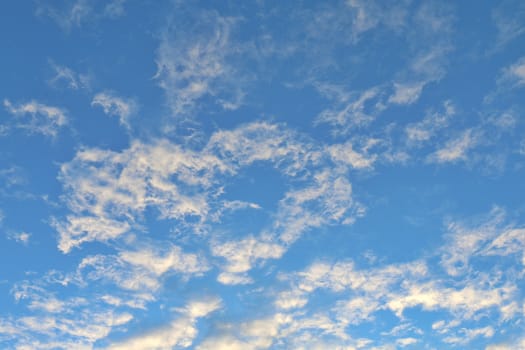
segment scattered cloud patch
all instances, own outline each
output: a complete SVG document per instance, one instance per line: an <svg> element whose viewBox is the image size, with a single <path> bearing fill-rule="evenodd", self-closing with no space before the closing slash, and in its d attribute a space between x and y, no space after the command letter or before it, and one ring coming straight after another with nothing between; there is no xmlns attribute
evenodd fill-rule
<svg viewBox="0 0 525 350"><path fill-rule="evenodd" d="M461 161L465 161L467 158L467 152L475 146L478 141L478 137L472 129L468 129L462 133L459 137L449 140L443 147L439 149L428 157L427 159L432 162L441 163L445 163Z"/></svg>
<svg viewBox="0 0 525 350"><path fill-rule="evenodd" d="M88 89L90 85L90 79L88 75L78 73L74 71L68 67L59 65L51 61L50 64L54 72L54 76L48 82L53 86L65 86L65 87L73 90Z"/></svg>
<svg viewBox="0 0 525 350"><path fill-rule="evenodd" d="M509 66L510 67L505 68L503 75L503 79L511 84L516 87L520 87L525 84L525 57L522 57L517 61Z"/></svg>
<svg viewBox="0 0 525 350"><path fill-rule="evenodd" d="M396 104L405 105L409 105L417 101L422 91L424 85L422 83L408 84L402 84L394 83L394 94L389 97L388 102Z"/></svg>
<svg viewBox="0 0 525 350"><path fill-rule="evenodd" d="M28 245L31 237L31 234L26 232L14 232L10 234L9 233L8 237L13 240L19 243L24 245Z"/></svg>
<svg viewBox="0 0 525 350"><path fill-rule="evenodd" d="M67 112L63 109L56 107L43 104L33 100L26 103L21 103L17 105L12 103L8 99L4 99L3 103L6 110L10 114L15 118L13 124L14 127L26 130L29 134L41 134L48 137L56 137L60 129L64 127L68 124L68 119Z"/></svg>
<svg viewBox="0 0 525 350"><path fill-rule="evenodd" d="M179 311L180 313L179 317L166 326L146 332L137 336L109 346L107 350L138 350L161 349L171 349L175 347L181 347L186 348L191 346L198 334L198 330L196 324L199 318L205 317L221 307L221 301L217 298L210 298L209 300L197 301L193 301L188 304L185 309Z"/></svg>
<svg viewBox="0 0 525 350"><path fill-rule="evenodd" d="M73 29L78 28L87 23L106 18L116 18L125 14L124 4L126 0L95 1L91 0L76 0L72 2L62 2L50 4L50 3L37 2L36 15L49 18L53 21L64 31L69 32Z"/></svg>
<svg viewBox="0 0 525 350"><path fill-rule="evenodd" d="M137 112L138 108L138 104L132 99L119 97L115 94L111 92L102 92L95 95L91 103L92 106L98 106L102 108L105 114L118 117L119 119L119 123L126 128L129 129L131 128L130 117Z"/></svg>
<svg viewBox="0 0 525 350"><path fill-rule="evenodd" d="M155 77L165 92L168 105L174 118L179 120L187 118L196 109L199 101L205 97L211 97L220 105L229 110L234 109L239 105L242 98L242 92L238 89L239 77L234 66L230 64L227 58L232 56L238 50L231 42L231 36L235 23L235 19L221 16L214 12L205 12L197 15L193 24L189 27L169 26L163 34L157 53L157 72Z"/></svg>

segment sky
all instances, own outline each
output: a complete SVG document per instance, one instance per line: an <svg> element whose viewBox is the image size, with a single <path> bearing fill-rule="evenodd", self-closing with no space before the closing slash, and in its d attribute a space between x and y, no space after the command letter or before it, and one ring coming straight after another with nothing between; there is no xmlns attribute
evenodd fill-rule
<svg viewBox="0 0 525 350"><path fill-rule="evenodd" d="M1 349L208 350L314 349L525 349L525 3L521 1L421 1L417 0L239 1L26 0L0 2L0 343Z"/></svg>

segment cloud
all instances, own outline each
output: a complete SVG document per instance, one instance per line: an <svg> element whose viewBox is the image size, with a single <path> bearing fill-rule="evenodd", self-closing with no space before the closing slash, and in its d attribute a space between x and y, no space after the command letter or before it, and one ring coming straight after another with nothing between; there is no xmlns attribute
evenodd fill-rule
<svg viewBox="0 0 525 350"><path fill-rule="evenodd" d="M212 336L204 340L197 348L198 350L219 349L247 349L260 350L270 348L275 341L282 336L280 328L291 321L290 317L279 313L269 317L249 321L241 323L237 328L232 328L235 334L224 334L217 336Z"/></svg>
<svg viewBox="0 0 525 350"><path fill-rule="evenodd" d="M412 338L408 337L410 338L401 338L397 340L396 339L396 343L402 347L405 347L414 344L418 343L418 339Z"/></svg>
<svg viewBox="0 0 525 350"><path fill-rule="evenodd" d="M124 5L127 0L112 0L107 3L106 4L103 11L103 15L110 18L117 18L123 16L125 13L125 9Z"/></svg>
<svg viewBox="0 0 525 350"><path fill-rule="evenodd" d="M245 278L238 274L250 270L255 263L260 260L273 259L279 259L286 250L281 245L270 242L265 242L264 240L253 237L247 237L240 240L228 242L224 242L213 244L211 248L213 255L224 258L228 264L223 268L228 274L221 274L218 280L223 283L230 284L245 283L249 281Z"/></svg>
<svg viewBox="0 0 525 350"><path fill-rule="evenodd" d="M495 237L500 233L500 226L505 217L505 212L499 208L494 208L486 220L475 227L465 227L462 223L452 222L447 225L448 232L445 236L449 239L449 243L443 249L443 254L441 258L441 263L449 275L457 276L468 272L469 267L468 263L472 256L479 253L488 240ZM505 240L501 238L498 240L503 243Z"/></svg>
<svg viewBox="0 0 525 350"><path fill-rule="evenodd" d="M15 232L10 234L9 233L8 237L13 240L24 245L28 245L31 237L31 234L26 232ZM0 225L1 223L1 217L0 219Z"/></svg>
<svg viewBox="0 0 525 350"><path fill-rule="evenodd" d="M49 291L50 285L38 279L34 281L24 281L16 283L12 291L15 300L20 303L26 303L29 310L29 315L20 314L16 319L7 315L0 318L0 330L2 334L2 341L7 341L17 349L27 349L36 348L43 349L66 348L90 349L96 341L107 337L110 332L130 322L134 317L128 312L124 312L102 306L98 299L89 300L83 297L70 297L62 299L58 296L59 291Z"/></svg>
<svg viewBox="0 0 525 350"><path fill-rule="evenodd" d="M456 110L451 101L445 101L443 104L443 111L429 111L421 121L407 125L405 128L405 132L408 139L408 143L417 145L428 141L435 137L437 133L444 129L450 124L450 120L456 115Z"/></svg>
<svg viewBox="0 0 525 350"><path fill-rule="evenodd" d="M502 79L507 82L511 84L515 87L520 87L525 85L525 57L522 57L508 67L504 69L503 75Z"/></svg>
<svg viewBox="0 0 525 350"><path fill-rule="evenodd" d="M134 248L126 249L121 249L118 255L95 255L84 258L78 266L77 274L81 280L106 282L114 284L122 289L138 293L141 298L152 299L161 286L164 276L176 274L184 278L201 275L210 269L209 265L205 258L192 253L184 252L180 247L167 243L163 245L145 245L134 241Z"/></svg>
<svg viewBox="0 0 525 350"><path fill-rule="evenodd" d="M258 349L255 345L249 344L232 336L221 336L217 337L209 338L203 342L199 345L198 345L196 349L201 350L256 350Z"/></svg>
<svg viewBox="0 0 525 350"><path fill-rule="evenodd" d="M346 93L339 95L336 103L336 107L324 110L317 117L315 123L327 123L338 128L341 133L346 133L352 128L365 126L371 123L375 119L375 115L383 108L379 104L371 102L373 99L377 98L380 91L376 86L358 93ZM320 87L323 94L328 94L329 98L333 98L333 92Z"/></svg>
<svg viewBox="0 0 525 350"><path fill-rule="evenodd" d="M430 311L443 309L456 314L463 318L470 319L477 313L481 311L493 308L497 308L510 300L516 288L508 284L496 289L489 289L474 285L469 285L460 289L443 287L431 282L427 283L409 283L405 285L403 293L391 295L388 299L387 306L391 310L401 319L405 310L419 305L423 310Z"/></svg>
<svg viewBox="0 0 525 350"><path fill-rule="evenodd" d="M432 154L428 156L427 160L433 162L439 163L443 163L456 162L461 160L465 161L467 158L467 152L475 146L478 141L478 136L473 129L468 129L463 131L460 136L454 139L449 140L444 146L436 151Z"/></svg>
<svg viewBox="0 0 525 350"><path fill-rule="evenodd" d="M160 350L169 350L175 347L181 347L186 348L191 346L198 333L196 325L197 320L207 316L221 307L221 300L217 298L208 298L210 299L192 301L182 310L180 310L180 316L169 324L165 326L145 332L136 336L118 343L114 343L106 348L108 350L149 350L153 349Z"/></svg>
<svg viewBox="0 0 525 350"><path fill-rule="evenodd" d="M364 154L359 152L355 150L351 142L348 142L344 144L336 144L329 146L327 151L335 163L340 163L351 166L353 168L360 169L364 169L371 168L376 160L377 156L373 155Z"/></svg>
<svg viewBox="0 0 525 350"><path fill-rule="evenodd" d="M70 68L56 64L52 61L50 61L50 65L54 71L54 76L48 81L52 86L56 86L63 85L68 88L74 90L84 89L88 89L90 84L90 80L89 76L82 74L77 73Z"/></svg>
<svg viewBox="0 0 525 350"><path fill-rule="evenodd" d="M394 83L394 88L395 90L394 94L389 97L388 102L391 103L403 105L408 105L413 103L418 100L424 86L424 83L404 84Z"/></svg>
<svg viewBox="0 0 525 350"><path fill-rule="evenodd" d="M206 151L215 153L222 158L230 160L236 168L245 167L258 162L268 162L286 175L293 177L306 172L308 167L318 165L322 155L319 149L309 142L302 142L300 135L288 128L283 124L275 124L257 121L239 127L233 130L220 130L212 134L206 147Z"/></svg>
<svg viewBox="0 0 525 350"><path fill-rule="evenodd" d="M92 12L92 8L87 0L76 0L75 2L71 3L63 9L41 4L37 8L37 15L50 17L54 21L64 30L69 31L72 27L81 25Z"/></svg>
<svg viewBox="0 0 525 350"><path fill-rule="evenodd" d="M105 91L107 92L102 92L95 95L91 103L92 106L98 106L102 108L105 114L115 116L117 116L121 125L129 129L131 128L130 122L130 118L133 114L137 112L138 106L136 102L132 99L128 99L119 97L115 94L111 92Z"/></svg>
<svg viewBox="0 0 525 350"><path fill-rule="evenodd" d="M60 108L46 105L33 100L29 102L16 105L12 104L9 100L4 99L3 103L6 110L15 117L14 126L26 130L32 134L37 133L49 137L56 137L60 129L64 127L68 124L68 119L66 111Z"/></svg>
<svg viewBox="0 0 525 350"><path fill-rule="evenodd" d="M230 40L235 21L233 18L223 17L214 12L189 13L178 7L177 12L183 13L195 19L193 21L181 23L174 21L168 26L162 36L156 59L157 71L155 77L164 91L173 117L179 120L187 118L196 109L198 101L205 97L211 98L226 109L236 108L240 103L243 94L238 87L240 78L234 67L229 60L237 51L235 46Z"/></svg>
<svg viewBox="0 0 525 350"><path fill-rule="evenodd" d="M65 221L51 220L52 225L57 231L59 235L59 249L67 254L73 247L78 246L85 242L96 240L105 242L118 237L129 231L131 226L126 222L118 221L102 217L92 216L73 216L69 215Z"/></svg>
<svg viewBox="0 0 525 350"><path fill-rule="evenodd" d="M508 263L517 257L522 258L524 236L521 229L513 225L505 225L504 213L498 208L485 216L473 219L470 227L460 223L448 224L448 229L454 231L445 234L445 244L423 260L360 268L352 261L340 261L335 263L315 262L303 270L289 274L281 273L281 281L290 281L290 289L276 293L275 308L291 313L292 320L289 327L280 330L280 334L286 334L286 341L293 339L292 335L310 329L318 334L332 334L344 340L349 336L346 330L352 325L357 326L371 321L389 311L402 322L389 331L381 333L386 342L391 337L398 346L422 341L424 333L421 329L410 326L412 316L405 311L416 308L424 312L447 312L446 320L437 321L432 324L433 331L440 335L440 341L464 346L479 337L492 338L498 331L498 326L502 326L512 319L516 320L522 314L521 301L515 280L517 270L508 267ZM441 257L446 274L439 273L432 263ZM491 264L491 269L485 269L481 264ZM494 255L499 257L494 260L485 260ZM319 296L323 296L324 302L319 304ZM487 317L492 320L488 326L486 323Z"/></svg>
<svg viewBox="0 0 525 350"><path fill-rule="evenodd" d="M272 229L278 236L281 241L288 245L296 241L299 237L310 229L332 224L352 224L356 219L364 214L364 208L352 198L352 186L345 175L326 169L322 169L313 174L311 183L300 189L288 191L280 202L278 212Z"/></svg>
<svg viewBox="0 0 525 350"><path fill-rule="evenodd" d="M487 350L509 350L525 348L525 338L523 338L517 340L513 342L494 344L490 344L484 349Z"/></svg>
<svg viewBox="0 0 525 350"><path fill-rule="evenodd" d="M504 1L492 10L491 16L492 22L495 26L497 31L497 36L495 50L499 50L525 33L525 25L523 25L525 18L525 7L519 2Z"/></svg>
<svg viewBox="0 0 525 350"><path fill-rule="evenodd" d="M223 284L228 285L238 285L249 284L253 283L253 279L248 276L244 273L238 273L222 272L217 276L217 281Z"/></svg>
<svg viewBox="0 0 525 350"><path fill-rule="evenodd" d="M68 32L76 27L80 27L86 23L104 18L116 18L122 16L125 12L123 6L126 0L95 1L89 0L76 0L60 4L54 3L52 5L47 3L37 2L36 14L39 16L48 17L58 25L63 30Z"/></svg>
<svg viewBox="0 0 525 350"><path fill-rule="evenodd" d="M169 271L175 271L182 274L196 274L201 273L209 269L208 265L205 259L194 254L184 253L181 248L170 244L167 244L162 247L146 247L139 250L129 251L124 251L120 253L120 259L125 262L145 269L156 275L161 275Z"/></svg>
<svg viewBox="0 0 525 350"><path fill-rule="evenodd" d="M207 196L216 191L210 188L215 176L228 170L224 162L215 156L207 154L199 154L182 148L165 140L159 140L151 144L134 141L130 147L120 152L114 152L95 149L86 149L78 152L73 160L62 165L60 177L67 192L67 204L74 214L69 216L64 220L56 220L54 225L60 233L59 247L65 252L85 242L96 240L107 241L121 236L134 226L148 207L156 209L160 219L180 220L187 216L191 216L205 220L210 209ZM193 221L192 227L199 225L199 221Z"/></svg>

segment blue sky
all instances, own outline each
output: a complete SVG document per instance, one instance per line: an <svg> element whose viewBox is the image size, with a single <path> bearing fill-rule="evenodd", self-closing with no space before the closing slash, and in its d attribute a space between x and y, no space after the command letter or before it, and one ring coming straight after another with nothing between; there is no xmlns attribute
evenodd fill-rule
<svg viewBox="0 0 525 350"><path fill-rule="evenodd" d="M34 1L0 2L0 73L0 348L5 349L196 349L200 350L321 349L525 349L525 201L525 102L525 4L520 1L307 1L139 1L111 0Z"/></svg>

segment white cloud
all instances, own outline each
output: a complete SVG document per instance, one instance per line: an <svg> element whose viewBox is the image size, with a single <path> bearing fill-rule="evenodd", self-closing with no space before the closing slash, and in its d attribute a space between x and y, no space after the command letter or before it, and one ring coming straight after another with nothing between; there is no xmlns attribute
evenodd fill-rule
<svg viewBox="0 0 525 350"><path fill-rule="evenodd" d="M61 348L92 349L95 342L108 336L112 329L118 328L128 323L133 319L132 315L126 312L117 312L113 310L101 310L95 301L87 307L86 302L80 303L74 300L63 303L55 299L43 300L36 299L30 304L31 316L22 316L16 319L8 318L0 318L0 331L2 331L2 340L11 340L16 349L52 349Z"/></svg>
<svg viewBox="0 0 525 350"><path fill-rule="evenodd" d="M37 15L46 16L50 18L54 21L64 30L69 31L72 27L81 25L92 13L92 9L88 0L77 0L74 2L70 2L66 8L61 9L51 6L39 4L37 8Z"/></svg>
<svg viewBox="0 0 525 350"><path fill-rule="evenodd" d="M479 136L475 133L473 129L467 129L458 137L450 140L441 148L436 151L427 158L430 162L443 163L456 162L462 160L464 161L467 160L467 153L470 149L474 147L478 141Z"/></svg>
<svg viewBox="0 0 525 350"><path fill-rule="evenodd" d="M494 329L490 326L485 326L487 327L480 328L468 329L464 329L463 332L468 340L471 340L477 337L491 338L495 333Z"/></svg>
<svg viewBox="0 0 525 350"><path fill-rule="evenodd" d="M70 216L64 221L53 220L52 225L57 231L59 235L59 242L58 246L61 251L68 253L73 247L81 245L82 243L95 240L105 242L118 237L129 231L131 226L126 222L117 221L103 217L91 216Z"/></svg>
<svg viewBox="0 0 525 350"><path fill-rule="evenodd" d="M205 317L221 307L221 301L217 298L212 298L205 300L191 301L181 313L180 317L174 320L168 325L148 331L121 342L112 344L105 349L109 350L170 350L176 347L181 347L186 348L191 346L198 333L196 323L199 318Z"/></svg>
<svg viewBox="0 0 525 350"><path fill-rule="evenodd" d="M225 350L236 349L247 349L260 350L270 348L275 341L281 337L281 327L291 322L291 317L278 313L273 316L261 319L257 319L241 323L241 324L231 328L234 334L225 334L218 336L213 336L206 339L196 348L200 350L217 349Z"/></svg>
<svg viewBox="0 0 525 350"><path fill-rule="evenodd" d="M283 124L273 124L266 122L253 122L239 127L233 130L223 130L215 132L211 137L206 147L207 151L220 155L221 158L235 162L236 165L244 167L256 162L269 162L286 174L290 176L294 176L301 172L305 172L308 165L318 165L321 155L320 151L311 144L304 142L300 142L300 136L296 133L289 129Z"/></svg>
<svg viewBox="0 0 525 350"><path fill-rule="evenodd" d="M316 119L315 123L327 123L337 128L337 133L346 133L351 129L357 127L363 127L369 124L374 120L377 113L384 108L376 101L375 105L372 100L377 99L380 92L379 87L374 87L358 93L346 93L343 95L338 94L339 101L336 101L336 107L327 109L321 112ZM320 92L326 95L333 100L333 92L320 86Z"/></svg>
<svg viewBox="0 0 525 350"><path fill-rule="evenodd" d="M209 338L204 341L199 345L197 346L196 350L256 350L258 349L255 345L249 344L236 338L232 336L221 336Z"/></svg>
<svg viewBox="0 0 525 350"><path fill-rule="evenodd" d="M279 293L275 303L276 306L281 309L287 309L302 308L307 304L308 300L301 291L286 291Z"/></svg>
<svg viewBox="0 0 525 350"><path fill-rule="evenodd" d="M107 92L102 92L95 95L91 103L92 106L99 106L103 108L104 113L108 115L117 116L119 119L120 124L128 129L130 128L130 117L137 111L138 107L136 102L132 99L128 99L120 97L111 92L105 91Z"/></svg>
<svg viewBox="0 0 525 350"><path fill-rule="evenodd" d="M414 344L418 343L418 340L415 338L407 337L409 338L401 338L397 340L396 339L396 343L402 347L405 347Z"/></svg>
<svg viewBox="0 0 525 350"><path fill-rule="evenodd" d="M228 242L223 242L212 245L212 251L213 255L224 258L228 264L224 267L225 271L233 274L242 273L250 270L255 263L260 260L271 259L276 259L281 257L285 251L284 247L278 244L267 241L254 237L246 237L242 239ZM234 280L231 275L221 275L218 280L228 280L231 284ZM246 281L242 277L239 281Z"/></svg>
<svg viewBox="0 0 525 350"><path fill-rule="evenodd" d="M198 255L185 253L178 247L171 244L166 244L161 247L146 247L138 250L130 251L122 251L119 255L121 260L132 265L141 267L159 276L169 271L173 271L184 274L196 274L201 273L209 269L207 261Z"/></svg>
<svg viewBox="0 0 525 350"><path fill-rule="evenodd" d="M389 97L388 102L396 104L405 105L410 105L418 100L424 86L420 81L419 83L407 84L394 83L394 90L395 88L394 94Z"/></svg>
<svg viewBox="0 0 525 350"><path fill-rule="evenodd" d="M428 282L427 283L407 282L402 293L389 296L387 305L399 318L403 318L403 313L406 309L418 306L427 311L440 310L446 310L467 319L471 318L478 312L498 307L511 299L515 287L508 285L499 288L489 289L474 285L469 285L461 289L453 289L440 286L436 283Z"/></svg>
<svg viewBox="0 0 525 350"><path fill-rule="evenodd" d="M195 216L204 220L208 216L209 208L207 196L213 194L214 190L210 189L214 176L228 169L221 160L210 154L199 154L182 148L165 140L160 140L150 144L134 141L131 147L119 153L94 149L81 150L71 162L62 165L60 178L67 192L66 200L69 207L75 214L68 216L66 221L60 220L55 223L60 235L59 245L63 251L67 252L73 247L89 241L98 240L105 241L122 236L140 219L147 207L158 209L159 219L181 219L187 216Z"/></svg>
<svg viewBox="0 0 525 350"><path fill-rule="evenodd" d="M82 74L77 73L70 68L63 66L58 65L51 61L50 64L55 74L49 81L50 85L57 86L63 84L70 89L76 90L89 88L90 80L89 76Z"/></svg>
<svg viewBox="0 0 525 350"><path fill-rule="evenodd" d="M509 67L505 68L504 72L503 79L509 82L514 86L521 86L525 85L525 57L521 57L521 58L511 65Z"/></svg>
<svg viewBox="0 0 525 350"><path fill-rule="evenodd" d="M348 142L344 144L336 144L329 146L327 151L335 162L345 164L357 169L362 169L371 168L377 157L374 155L370 155L356 151L353 146L351 142Z"/></svg>
<svg viewBox="0 0 525 350"><path fill-rule="evenodd" d="M522 261L525 266L525 255L524 251L525 245L525 228L509 228L503 230L503 232L498 234L485 248L482 252L482 254L487 255L494 255L507 256L512 254L521 253L522 255Z"/></svg>
<svg viewBox="0 0 525 350"><path fill-rule="evenodd" d="M56 23L63 30L68 32L76 27L80 27L86 23L104 18L116 18L122 16L125 12L123 6L126 0L112 0L104 1L81 0L67 1L62 6L55 3L51 4L37 2L36 15L48 17Z"/></svg>
<svg viewBox="0 0 525 350"><path fill-rule="evenodd" d="M169 243L153 245L151 244L145 245L135 241L132 250L122 250L116 255L95 255L84 258L78 266L77 274L82 281L95 281L114 284L122 289L133 293L139 302L153 300L157 292L161 287L165 275L176 274L185 279L191 276L197 276L209 270L209 264L204 258L192 253L185 252L180 248ZM135 303L135 307L141 307L140 303ZM116 302L110 298L109 301Z"/></svg>
<svg viewBox="0 0 525 350"><path fill-rule="evenodd" d="M502 48L525 33L525 10L520 2L515 2L515 3L507 1L500 4L492 10L491 19L497 30L497 38L495 48L497 50Z"/></svg>
<svg viewBox="0 0 525 350"><path fill-rule="evenodd" d="M508 343L492 344L488 345L485 349L486 350L510 350L525 349L525 338L523 338L515 341L514 342L510 341Z"/></svg>
<svg viewBox="0 0 525 350"><path fill-rule="evenodd" d="M253 279L248 276L244 273L221 272L217 277L217 281L223 284L228 285L233 285L248 284L253 283Z"/></svg>
<svg viewBox="0 0 525 350"><path fill-rule="evenodd" d="M28 245L31 237L31 234L26 232L15 232L10 234L9 233L9 238L15 241L24 245ZM0 219L0 225L1 223L1 217Z"/></svg>
<svg viewBox="0 0 525 350"><path fill-rule="evenodd" d="M405 311L412 308L419 308L423 311L445 311L451 317L434 323L431 328L446 341L463 345L478 337L491 338L496 332L495 325L506 322L522 312L515 282L515 269L505 272L504 265L494 265L491 269L482 271L476 270L477 265L469 265L470 260L493 255L514 259L513 254L518 254L521 258L523 251L523 230L512 226L508 227L502 225L504 220L502 211L496 208L487 218L477 219L475 225L471 227L452 222L448 227L452 233L446 234L446 242L436 253L420 261L359 269L350 260L333 264L322 262L314 263L304 270L293 274L281 274L281 280L291 281L291 288L276 294L275 306L283 310L297 310L295 322L307 327L343 337L348 336L344 330L350 325L357 325L373 320L377 312L389 310L401 320L410 320ZM407 344L421 338L422 330L401 325L385 335L407 340ZM322 304L322 312L312 319L311 314L315 312L317 305L307 303L314 298L318 289L330 290L334 298L332 307ZM441 256L445 268L452 278L426 266ZM481 322L488 314L497 322L476 327L472 322Z"/></svg>
<svg viewBox="0 0 525 350"><path fill-rule="evenodd" d="M428 112L422 120L418 122L410 124L405 127L405 132L408 138L408 143L417 144L425 142L436 136L437 133L448 126L452 117L456 114L455 108L451 101L445 101L443 104L443 112L433 111Z"/></svg>
<svg viewBox="0 0 525 350"><path fill-rule="evenodd" d="M8 112L15 117L14 126L26 130L30 133L38 133L50 137L55 137L60 129L68 123L68 119L66 111L60 108L46 105L35 101L14 105L9 100L4 99L3 104Z"/></svg>
<svg viewBox="0 0 525 350"><path fill-rule="evenodd" d="M115 18L123 16L125 13L125 9L124 5L127 0L109 0L111 1L107 2L105 6L103 11L103 15L111 18Z"/></svg>
<svg viewBox="0 0 525 350"><path fill-rule="evenodd" d="M143 268L125 262L117 256L94 255L83 258L77 269L78 275L80 275L83 281L102 283L110 283L115 285L121 289L138 293L147 293L149 299L153 299L152 294L156 292L161 286L158 276Z"/></svg>
<svg viewBox="0 0 525 350"><path fill-rule="evenodd" d="M508 256L522 253L525 246L525 240L524 229L520 227L510 226L503 226L506 214L504 210L496 206L487 216L482 218L476 225L470 225L460 222L450 222L447 226L448 231L445 236L448 242L442 247L441 264L449 275L454 276L460 276L468 273L471 268L469 264L470 260L476 257L483 256Z"/></svg>
<svg viewBox="0 0 525 350"><path fill-rule="evenodd" d="M396 31L402 28L406 20L406 9L404 4L383 3L379 1L347 0L345 3L350 10L352 16L351 21L351 38L354 43L358 41L363 34L380 25L384 25L387 29Z"/></svg>
<svg viewBox="0 0 525 350"><path fill-rule="evenodd" d="M235 20L231 18L222 17L214 12L203 12L193 16L192 26L188 27L172 23L163 34L156 58L157 70L155 77L165 91L168 103L174 118L183 119L194 110L197 101L206 96L211 97L226 109L232 109L239 105L243 95L238 86L241 78L236 73L236 68L226 59L236 53L236 47L229 41Z"/></svg>
<svg viewBox="0 0 525 350"><path fill-rule="evenodd" d="M313 174L310 184L300 189L288 191L280 202L278 212L273 226L272 231L278 234L280 240L287 244L291 244L310 229L331 224L352 224L356 219L364 214L364 208L352 198L352 187L345 174L340 174L334 171L322 168L319 172Z"/></svg>

